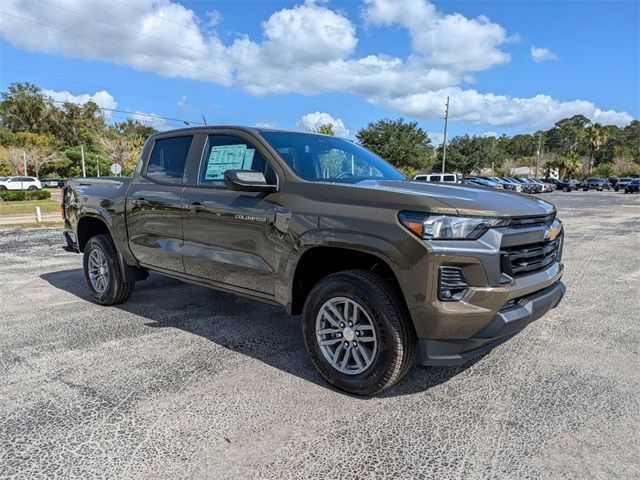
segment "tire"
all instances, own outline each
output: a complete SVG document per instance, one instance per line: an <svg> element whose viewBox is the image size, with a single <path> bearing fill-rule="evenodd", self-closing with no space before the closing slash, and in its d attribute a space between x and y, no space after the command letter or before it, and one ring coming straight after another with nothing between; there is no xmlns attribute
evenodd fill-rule
<svg viewBox="0 0 640 480"><path fill-rule="evenodd" d="M615 192L618 192L619 190L619 188L618 187L614 187Z"/></svg>
<svg viewBox="0 0 640 480"><path fill-rule="evenodd" d="M390 387L404 377L414 361L416 349L416 336L407 309L397 292L380 276L369 271L351 270L327 276L316 284L308 296L304 306L303 333L306 348L314 365L323 378L338 389L357 395L372 395ZM342 330L333 325L344 319L344 309L340 318L332 315L332 325L321 312L327 310L327 305L339 301L351 301L351 319L355 310L359 307L358 319L352 330L346 327ZM342 352L337 363L342 364L348 355L348 369L353 363L353 369L348 372L339 371L327 358L339 348ZM321 347L317 330L323 331L328 325L338 333L323 334L325 342L340 338L336 346ZM372 336L363 332L374 332ZM345 343L351 345L345 350ZM357 364L356 353L360 360ZM333 352L326 350L335 348ZM364 367L361 371L356 369ZM357 343L357 348L352 348Z"/></svg>
<svg viewBox="0 0 640 480"><path fill-rule="evenodd" d="M0 185L0 191L4 191L8 189L3 185Z"/></svg>
<svg viewBox="0 0 640 480"><path fill-rule="evenodd" d="M126 301L133 293L135 282L125 282L118 260L116 250L109 235L100 234L93 237L87 242L84 251L83 264L86 286L93 300L97 303L103 305L115 305ZM103 279L100 283L92 282L90 275L90 269L95 266L96 262L101 265L106 275L100 275Z"/></svg>
<svg viewBox="0 0 640 480"><path fill-rule="evenodd" d="M562 191L565 192L569 192L570 190L569 188L565 186L566 187L563 187Z"/></svg>
<svg viewBox="0 0 640 480"><path fill-rule="evenodd" d="M37 187L32 185L33 186L29 186L28 189L29 190L37 190Z"/></svg>

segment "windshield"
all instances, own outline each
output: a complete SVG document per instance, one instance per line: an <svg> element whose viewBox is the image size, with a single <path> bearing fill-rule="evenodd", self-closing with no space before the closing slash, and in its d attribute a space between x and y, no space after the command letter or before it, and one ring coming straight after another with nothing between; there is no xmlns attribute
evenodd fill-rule
<svg viewBox="0 0 640 480"><path fill-rule="evenodd" d="M263 138L278 152L280 156L296 174L305 180L315 182L328 182L355 183L365 180L373 179L378 180L401 180L405 178L403 174L379 157L371 152L347 140L335 137L311 134L288 132L262 132Z"/></svg>

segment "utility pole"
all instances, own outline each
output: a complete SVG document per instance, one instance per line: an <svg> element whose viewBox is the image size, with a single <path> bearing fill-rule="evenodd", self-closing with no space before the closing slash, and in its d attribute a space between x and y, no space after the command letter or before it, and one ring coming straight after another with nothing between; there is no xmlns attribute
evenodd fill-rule
<svg viewBox="0 0 640 480"><path fill-rule="evenodd" d="M99 158L100 157L96 156L96 165L97 175L98 179L100 177L99 162Z"/></svg>
<svg viewBox="0 0 640 480"><path fill-rule="evenodd" d="M28 175L27 166L26 152L24 150L22 151L23 155L23 162L24 176L26 176Z"/></svg>
<svg viewBox="0 0 640 480"><path fill-rule="evenodd" d="M83 178L84 176L86 179L86 174L85 159L83 146L82 144L80 145L81 149L81 156L82 168Z"/></svg>
<svg viewBox="0 0 640 480"><path fill-rule="evenodd" d="M537 149L536 156L537 154L536 167L536 178L539 178L539 167L540 163L541 145L541 140L542 132L539 132L538 144Z"/></svg>
<svg viewBox="0 0 640 480"><path fill-rule="evenodd" d="M449 102L449 97L447 97L446 107L445 114L444 137L443 144L442 171L443 175L445 172L446 153L447 139L447 128L448 124Z"/></svg>

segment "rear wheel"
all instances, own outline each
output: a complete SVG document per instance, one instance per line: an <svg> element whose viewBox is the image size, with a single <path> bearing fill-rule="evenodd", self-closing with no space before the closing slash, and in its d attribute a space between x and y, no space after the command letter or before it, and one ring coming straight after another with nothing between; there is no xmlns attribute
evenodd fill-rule
<svg viewBox="0 0 640 480"><path fill-rule="evenodd" d="M562 191L564 192L568 192L570 191L569 187L565 186L566 187L563 187Z"/></svg>
<svg viewBox="0 0 640 480"><path fill-rule="evenodd" d="M401 379L413 364L416 346L416 337L407 311L397 292L381 277L369 271L352 270L330 275L319 282L310 293L304 306L303 332L306 348L316 368L327 381L339 389L355 394L371 395L390 387Z"/></svg>
<svg viewBox="0 0 640 480"><path fill-rule="evenodd" d="M84 250L83 263L86 285L93 300L102 305L113 305L121 303L127 300L133 292L135 282L126 282L122 273L115 248L109 235L100 235L93 236L87 243Z"/></svg>
<svg viewBox="0 0 640 480"><path fill-rule="evenodd" d="M37 188L38 187L31 185L33 186L29 186L28 189L29 190L36 190Z"/></svg>

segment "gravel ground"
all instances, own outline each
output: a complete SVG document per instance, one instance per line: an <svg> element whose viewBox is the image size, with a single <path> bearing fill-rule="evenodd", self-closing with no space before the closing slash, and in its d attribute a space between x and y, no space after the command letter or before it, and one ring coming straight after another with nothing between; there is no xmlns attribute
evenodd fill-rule
<svg viewBox="0 0 640 480"><path fill-rule="evenodd" d="M279 309L154 275L138 285L130 302L118 307L100 307L89 302L83 286L80 255L63 251L60 229L0 231L0 477L63 478L333 478L337 477L468 478L639 478L640 400L640 262L640 197L608 192L576 192L547 195L558 207L567 232L565 254L567 294L561 305L503 346L463 367L414 369L400 385L375 399L354 398L328 388L312 367L303 348L298 317L287 316Z"/></svg>

